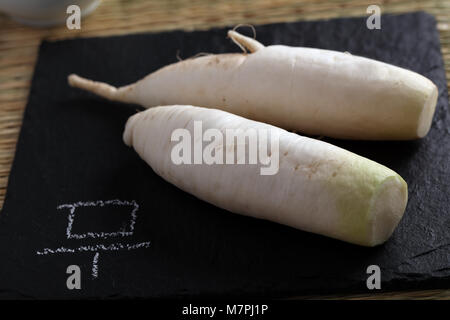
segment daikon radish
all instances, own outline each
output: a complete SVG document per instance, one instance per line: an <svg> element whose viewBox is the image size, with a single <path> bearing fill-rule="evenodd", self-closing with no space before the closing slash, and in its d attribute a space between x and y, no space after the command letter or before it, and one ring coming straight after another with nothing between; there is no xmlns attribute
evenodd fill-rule
<svg viewBox="0 0 450 320"><path fill-rule="evenodd" d="M158 175L183 190L205 201L232 212L276 222L303 230L365 246L374 246L385 242L390 236L404 213L408 195L406 182L395 172L380 164L325 142L301 136L267 124L250 120L221 110L183 105L154 107L129 117L123 136L124 142L135 149L142 159L146 161ZM200 122L205 136L208 129L213 129L226 134L228 129L241 129L244 136L251 130L260 132L266 130L277 134L278 149L267 148L268 159L277 163L276 173L271 175L260 175L261 164L210 164L200 161L195 164L177 163L172 155L178 151L176 147L183 139L174 139L175 130L186 129L194 138L194 143L202 139L195 135L196 122ZM214 150L224 150L223 157L235 156L236 145L226 139L201 144L205 153L210 143L216 142ZM246 156L250 155L250 138L245 140ZM195 156L189 152L189 159Z"/></svg>
<svg viewBox="0 0 450 320"><path fill-rule="evenodd" d="M230 30L227 34L237 43L249 50L250 54L218 54L189 59L165 67L130 85L118 89L107 84L88 80L75 75L69 76L69 83L73 86L85 89L108 99L151 107L161 105L187 104L224 110L248 118L272 124L287 129L313 135L323 135L337 138L379 140L406 140L424 137L430 129L438 94L437 87L428 79L414 72L381 62L345 53L327 50L276 45L266 47L257 41Z"/></svg>

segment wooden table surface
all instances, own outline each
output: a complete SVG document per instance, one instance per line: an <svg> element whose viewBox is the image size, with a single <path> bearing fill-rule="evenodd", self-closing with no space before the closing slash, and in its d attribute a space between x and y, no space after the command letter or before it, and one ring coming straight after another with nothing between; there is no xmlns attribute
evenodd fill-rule
<svg viewBox="0 0 450 320"><path fill-rule="evenodd" d="M450 0L392 0L388 1L362 0L304 0L298 1L286 0L198 0L103 0L97 10L91 15L81 20L81 30L68 30L65 25L48 28L33 28L21 25L0 14L0 207L3 203L9 173L22 120L23 111L26 104L33 70L37 56L38 47L42 39L52 40L69 38L125 34L139 32L150 32L179 29L192 30L243 23L256 24L302 20L309 20L348 16L365 16L367 7L372 4L380 5L382 13L397 13L424 10L434 15L438 21L442 50L448 80L450 73ZM422 291L375 294L368 295L313 297L314 298L378 299L450 299L450 290L428 290Z"/></svg>

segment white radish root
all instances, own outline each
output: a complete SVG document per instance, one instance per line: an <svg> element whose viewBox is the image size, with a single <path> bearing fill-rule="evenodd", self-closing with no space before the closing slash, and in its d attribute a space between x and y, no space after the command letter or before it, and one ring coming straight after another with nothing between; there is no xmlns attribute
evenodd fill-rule
<svg viewBox="0 0 450 320"><path fill-rule="evenodd" d="M395 172L380 164L325 142L300 136L267 124L254 121L220 110L182 105L155 107L133 115L127 122L123 137L126 144L133 147L143 160L147 162L158 175L183 190L205 201L232 212L272 221L310 232L316 233L363 246L374 246L385 242L390 236L400 220L405 210L408 195L406 182ZM279 163L278 172L274 175L260 175L258 165L240 164L176 164L172 161L171 153L175 145L180 142L171 141L172 134L176 129L185 128L194 136L194 121L201 121L204 130L211 128L223 132L231 128L241 128L244 132L251 129L260 130L274 130L279 136ZM225 144L225 153L234 152L233 145Z"/></svg>
<svg viewBox="0 0 450 320"><path fill-rule="evenodd" d="M381 62L345 53L327 50L276 45L266 47L257 41L230 30L227 35L236 43L249 50L251 54L219 54L190 59L167 66L130 85L118 89L100 82L94 82L75 75L69 75L69 84L87 90L111 100L138 104L148 107L162 105L185 104L221 109L241 116L312 135L323 135L337 138L379 140L406 140L424 137L430 129L438 94L437 87L428 79L414 72Z"/></svg>

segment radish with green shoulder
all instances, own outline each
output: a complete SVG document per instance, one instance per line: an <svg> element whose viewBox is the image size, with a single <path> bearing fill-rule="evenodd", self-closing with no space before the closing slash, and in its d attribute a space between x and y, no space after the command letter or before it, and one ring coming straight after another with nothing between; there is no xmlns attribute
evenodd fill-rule
<svg viewBox="0 0 450 320"><path fill-rule="evenodd" d="M313 135L323 135L337 138L377 140L406 140L424 137L430 129L438 94L436 84L418 73L375 60L336 51L278 45L265 46L253 39L229 30L228 36L240 46L248 49L250 53L221 54L204 56L185 60L167 66L130 85L118 88L106 84L85 79L75 75L69 75L69 83L73 86L85 89L111 100L138 104L148 107L163 105L186 104L224 110L247 118L272 124L279 127Z"/></svg>
<svg viewBox="0 0 450 320"><path fill-rule="evenodd" d="M131 116L127 122L123 137L125 144L133 147L139 155L158 175L179 188L209 203L232 212L271 221L364 246L374 246L385 242L390 236L404 213L408 195L406 182L395 172L380 164L325 142L301 136L265 123L253 121L221 110L183 105L154 107ZM173 160L173 153L180 140L174 139L174 133L181 128L195 137L195 124L200 121L204 130L213 129L226 134L227 129L240 129L243 135L250 130L266 130L278 138L276 154L268 152L268 157L278 161L275 174L262 176L259 165L241 164L208 164L204 162L197 164L181 163ZM223 157L234 156L236 145L225 138L215 145L215 150L224 149ZM250 142L249 138L245 143L247 148Z"/></svg>

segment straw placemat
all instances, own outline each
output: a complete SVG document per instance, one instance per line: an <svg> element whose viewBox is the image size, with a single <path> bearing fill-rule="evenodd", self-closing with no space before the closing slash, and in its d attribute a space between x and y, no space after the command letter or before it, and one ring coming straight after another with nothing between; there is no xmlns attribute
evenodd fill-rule
<svg viewBox="0 0 450 320"><path fill-rule="evenodd" d="M258 24L275 22L319 19L348 16L364 16L369 5L376 4L380 6L383 13L398 13L411 11L424 10L434 15L438 22L443 56L448 80L450 75L450 0L392 0L388 1L338 0L256 0L252 1L238 0L172 0L168 1L128 0L104 0L95 12L89 17L82 19L81 30L69 30L64 26L48 28L32 28L21 25L0 14L0 198L0 207L3 203L10 169L21 124L39 44L42 39L52 40L79 37L102 36L154 31L181 29L192 30L243 23ZM429 290L425 291L376 294L369 296L348 296L345 298L360 299L401 299L405 298L430 299L435 298L450 299L450 290Z"/></svg>

